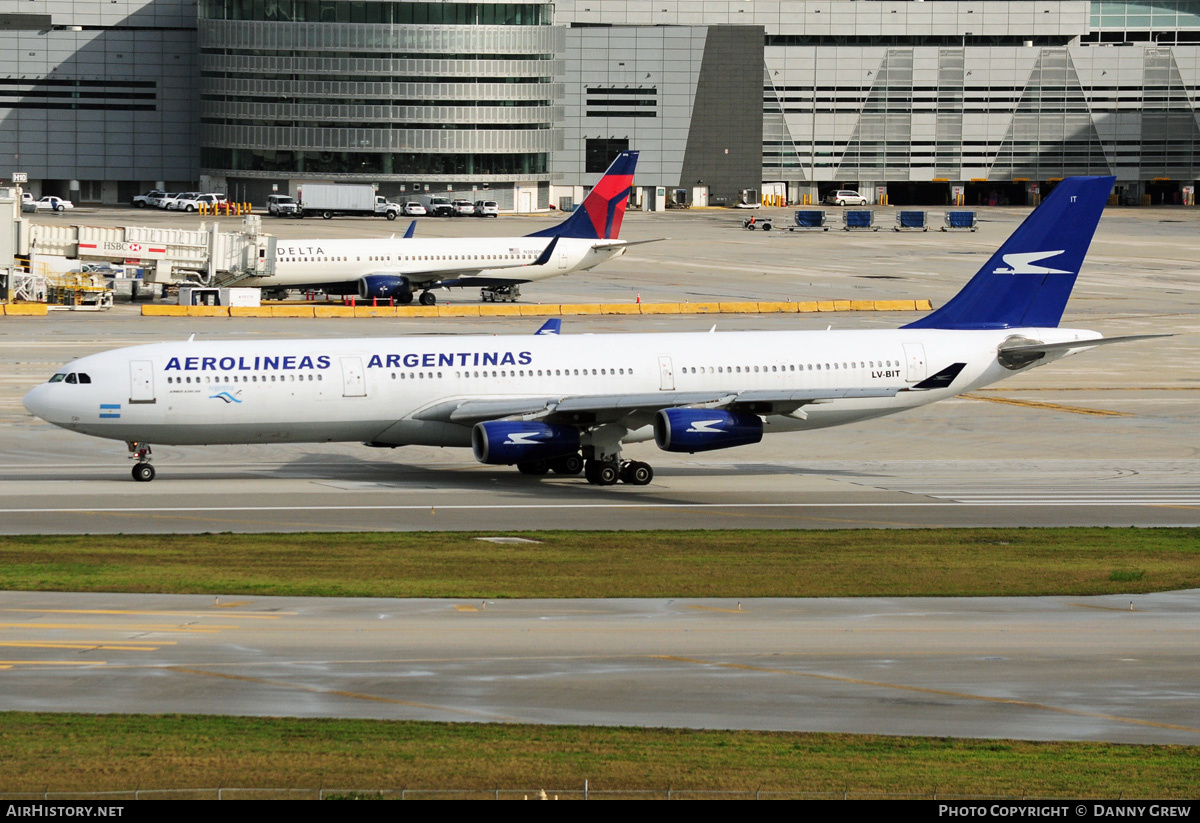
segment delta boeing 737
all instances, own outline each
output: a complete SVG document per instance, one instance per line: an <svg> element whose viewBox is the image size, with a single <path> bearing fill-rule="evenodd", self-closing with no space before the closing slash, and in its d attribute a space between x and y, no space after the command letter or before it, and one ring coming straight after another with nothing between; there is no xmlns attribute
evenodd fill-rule
<svg viewBox="0 0 1200 823"><path fill-rule="evenodd" d="M626 241L618 238L638 158L638 151L621 152L575 212L558 225L521 237L416 238L412 226L402 238L280 241L276 249L274 274L249 280L248 284L274 293L294 289L319 289L331 294L355 294L364 299L392 299L401 304L411 303L417 291L422 305L435 305L437 288L480 288L483 300L515 300L520 294L520 285L591 268L623 254L628 246L654 240Z"/></svg>
<svg viewBox="0 0 1200 823"><path fill-rule="evenodd" d="M648 484L654 475L649 463L621 459L624 444L652 439L665 451L698 452L755 443L772 434L854 423L927 405L1103 344L1135 339L1057 327L1113 184L1111 176L1064 179L954 298L931 314L897 330L568 335L398 337L387 339L167 342L110 351L73 360L23 399L29 412L55 425L92 436L128 442L136 481L153 480L150 443L177 445L358 441L370 446L424 445L470 447L482 463L513 465L526 474L584 474L593 485Z"/></svg>

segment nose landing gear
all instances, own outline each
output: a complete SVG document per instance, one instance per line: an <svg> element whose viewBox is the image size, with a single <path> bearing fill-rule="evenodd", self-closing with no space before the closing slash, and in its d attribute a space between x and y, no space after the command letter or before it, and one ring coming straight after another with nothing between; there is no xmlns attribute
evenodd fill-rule
<svg viewBox="0 0 1200 823"><path fill-rule="evenodd" d="M131 473L134 480L140 482L151 482L155 477L156 473L154 468L151 464L151 449L149 445L134 441L126 443L131 453L130 457L137 461L133 467Z"/></svg>

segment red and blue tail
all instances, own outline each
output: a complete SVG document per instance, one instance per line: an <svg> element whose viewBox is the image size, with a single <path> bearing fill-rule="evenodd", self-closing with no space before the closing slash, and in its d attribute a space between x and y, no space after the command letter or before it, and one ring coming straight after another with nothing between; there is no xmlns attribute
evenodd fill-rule
<svg viewBox="0 0 1200 823"><path fill-rule="evenodd" d="M554 227L531 233L530 237L559 237L594 239L617 239L630 192L639 151L625 151L620 153L580 206L568 219Z"/></svg>

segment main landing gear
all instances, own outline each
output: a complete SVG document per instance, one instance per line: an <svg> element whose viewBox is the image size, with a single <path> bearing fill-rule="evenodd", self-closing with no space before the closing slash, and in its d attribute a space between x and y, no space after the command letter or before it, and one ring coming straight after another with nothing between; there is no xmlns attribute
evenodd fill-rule
<svg viewBox="0 0 1200 823"><path fill-rule="evenodd" d="M542 476L551 472L566 476L576 476L582 472L589 484L603 486L614 485L619 482L641 486L647 485L652 481L654 474L652 467L645 462L614 459L584 459L579 453L550 460L541 460L521 462L516 464L518 471L525 475Z"/></svg>
<svg viewBox="0 0 1200 823"><path fill-rule="evenodd" d="M126 443L131 453L130 457L137 461L133 467L131 473L134 480L140 482L151 482L155 477L156 473L154 468L151 464L151 449L149 445L134 441Z"/></svg>
<svg viewBox="0 0 1200 823"><path fill-rule="evenodd" d="M419 297L419 303L424 306L432 306L436 304L436 297L431 291L423 291Z"/></svg>
<svg viewBox="0 0 1200 823"><path fill-rule="evenodd" d="M654 474L652 467L647 463L639 461L617 460L601 460L593 459L586 461L584 472L585 477L590 484L602 486L615 485L618 481L626 484L642 486L647 485L652 481Z"/></svg>

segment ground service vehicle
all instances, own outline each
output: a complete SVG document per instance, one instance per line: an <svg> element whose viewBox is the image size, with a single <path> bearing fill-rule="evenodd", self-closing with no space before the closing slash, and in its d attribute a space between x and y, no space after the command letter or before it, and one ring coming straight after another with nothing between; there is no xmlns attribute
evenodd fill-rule
<svg viewBox="0 0 1200 823"><path fill-rule="evenodd" d="M267 207L268 213L280 217L295 217L299 215L298 205L294 199L287 195L272 194L267 197Z"/></svg>
<svg viewBox="0 0 1200 823"><path fill-rule="evenodd" d="M325 219L346 215L377 215L393 220L401 214L402 207L376 194L374 186L367 184L327 184L307 183L296 190L300 217L318 215Z"/></svg>
<svg viewBox="0 0 1200 823"><path fill-rule="evenodd" d="M426 211L427 215L434 216L453 216L455 212L453 204L449 199L443 196L435 195L421 195L420 200Z"/></svg>

